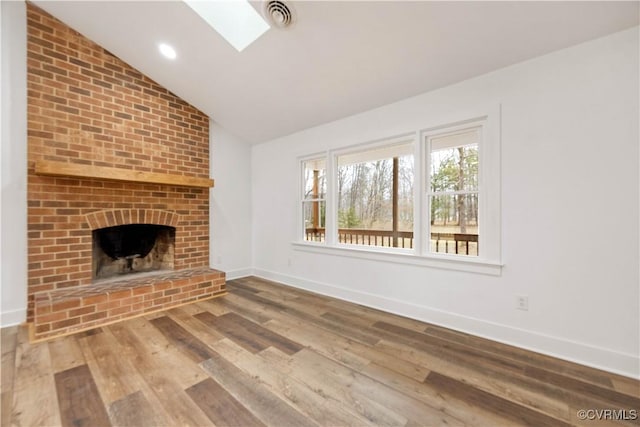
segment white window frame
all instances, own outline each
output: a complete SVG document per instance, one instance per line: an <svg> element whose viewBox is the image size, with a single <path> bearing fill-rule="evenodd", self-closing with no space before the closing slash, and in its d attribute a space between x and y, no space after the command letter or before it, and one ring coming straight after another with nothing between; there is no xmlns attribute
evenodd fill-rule
<svg viewBox="0 0 640 427"><path fill-rule="evenodd" d="M448 195L462 195L478 193L478 225L479 233L478 250L479 256L474 258L483 259L479 257L484 253L484 240L481 232L484 228L483 223L486 216L483 191L485 186L483 186L483 175L484 163L482 155L485 144L484 136L486 125L485 120L478 120L452 125L448 127L440 127L436 129L422 132L422 142L424 149L422 159L424 163L423 171L424 193L423 209L425 222L425 232L422 236L422 246L426 255L431 256L454 256L457 258L461 256L469 257L469 255L455 255L436 252L432 252L430 243L431 233L430 202L431 196L442 195L431 191L431 161L432 145L431 141L435 138L468 130L475 129L479 129L480 137L478 144L478 189L475 191L450 191L445 193Z"/></svg>
<svg viewBox="0 0 640 427"><path fill-rule="evenodd" d="M325 243L305 241L303 226L298 226L299 231L293 244L295 250L386 262L456 270L491 275L500 275L502 266L501 251L501 162L500 105L490 108L450 117L428 126L392 137L336 149L299 158L300 170L304 161L326 156L327 178ZM408 249L337 243L337 179L337 156L406 141L410 138L414 139L414 248ZM430 150L428 144L429 137L456 130L481 125L481 140L478 145L479 169L478 173L479 221L479 256L470 256L430 252L430 227L428 203ZM298 219L303 222L303 212L298 211ZM299 209L303 206L300 199Z"/></svg>
<svg viewBox="0 0 640 427"><path fill-rule="evenodd" d="M327 152L323 152L298 158L298 169L299 173L298 186L298 219L296 229L298 234L301 234L300 240L306 244L325 246L327 243L327 225L330 215L329 207L330 187L332 181ZM305 183L305 163L311 161L325 159L326 186L326 190L324 199L304 199ZM306 241L306 233L304 215L304 207L305 203L310 203L316 201L325 203L325 242Z"/></svg>
<svg viewBox="0 0 640 427"><path fill-rule="evenodd" d="M338 192L336 175L338 170L338 158L341 156L374 150L378 148L389 147L406 143L411 143L414 147L414 151L418 143L415 138L415 133L406 133L404 134L390 137L362 144L360 144L330 151L329 156L331 160L332 168L331 183L332 209L331 213L332 219L332 227L330 231L327 224L327 233L331 233L333 245L355 249L364 247L373 252L386 252L390 251L400 253L415 254L415 223L414 226L414 249L362 245L345 243L338 242L338 223L337 200ZM419 159L415 158L414 152L414 170L417 170L419 166ZM414 185L414 216L415 214L415 201L418 200Z"/></svg>

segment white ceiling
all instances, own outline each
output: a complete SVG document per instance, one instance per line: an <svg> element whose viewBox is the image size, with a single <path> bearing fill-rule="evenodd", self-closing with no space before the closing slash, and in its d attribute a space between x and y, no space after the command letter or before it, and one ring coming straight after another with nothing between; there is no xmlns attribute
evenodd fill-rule
<svg viewBox="0 0 640 427"><path fill-rule="evenodd" d="M474 2L289 1L298 17L295 25L287 30L271 29L242 52L237 52L187 6L180 1L141 2L39 1L33 2L201 110L226 129L252 143L262 142L441 87L565 47L638 25L640 3L636 1L538 2ZM172 62L159 55L157 47L158 42L171 43L176 49L179 57ZM260 10L260 2L253 5Z"/></svg>

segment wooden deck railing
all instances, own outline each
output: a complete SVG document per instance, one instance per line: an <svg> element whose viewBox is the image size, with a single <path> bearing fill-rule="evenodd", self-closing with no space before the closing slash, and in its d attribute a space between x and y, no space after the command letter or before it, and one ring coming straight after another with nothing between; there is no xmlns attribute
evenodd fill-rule
<svg viewBox="0 0 640 427"><path fill-rule="evenodd" d="M460 243L464 243L465 254L469 256L469 250L470 246L469 243L473 242L477 244L478 240L478 234L448 233L431 233L431 240L435 242L436 248L435 252L440 252L441 241L444 241L445 248L444 253L449 253L449 243L452 242L455 246L455 253L459 255ZM478 253L478 249L476 244L476 251L475 255L479 254Z"/></svg>
<svg viewBox="0 0 640 427"><path fill-rule="evenodd" d="M371 246L381 246L407 248L413 248L413 232L401 231L395 232L384 230L350 229L338 229L338 240L340 243L359 244Z"/></svg>
<svg viewBox="0 0 640 427"><path fill-rule="evenodd" d="M338 242L343 243L356 244L372 246L396 247L405 248L413 248L413 232L407 231L401 231L395 232L388 230L348 229L339 228L338 231ZM450 244L454 245L455 253L459 254L462 250L466 255L470 255L470 243L476 243L475 247L477 255L477 250L478 234L452 233L431 233L431 241L435 243L435 251L449 253ZM325 241L325 228L306 228L306 241ZM440 249L444 247L444 252Z"/></svg>

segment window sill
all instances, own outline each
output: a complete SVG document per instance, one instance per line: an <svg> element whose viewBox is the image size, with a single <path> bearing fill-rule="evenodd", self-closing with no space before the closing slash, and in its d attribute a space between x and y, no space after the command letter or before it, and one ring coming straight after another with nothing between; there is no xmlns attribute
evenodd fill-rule
<svg viewBox="0 0 640 427"><path fill-rule="evenodd" d="M386 248L376 248L341 244L337 246L328 246L322 243L304 242L292 242L294 250L306 252L346 257L376 261L452 270L497 276L501 276L502 264L476 258L466 258L448 255L415 255L412 250L404 249L391 250Z"/></svg>

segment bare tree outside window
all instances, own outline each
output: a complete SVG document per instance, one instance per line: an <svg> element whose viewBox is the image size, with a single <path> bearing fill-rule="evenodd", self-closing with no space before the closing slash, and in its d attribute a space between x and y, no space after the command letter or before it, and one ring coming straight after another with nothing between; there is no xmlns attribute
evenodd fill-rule
<svg viewBox="0 0 640 427"><path fill-rule="evenodd" d="M338 239L340 243L377 246L412 248L414 192L413 194L414 168L413 144L406 144L384 147L338 157L337 185L338 189L337 203L338 219Z"/></svg>
<svg viewBox="0 0 640 427"><path fill-rule="evenodd" d="M478 213L478 143L481 129L477 127L436 136L429 138L430 155L429 159L430 171L429 205L430 215L430 248L432 252L478 255L479 222ZM459 251L462 246L463 252Z"/></svg>

